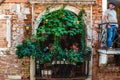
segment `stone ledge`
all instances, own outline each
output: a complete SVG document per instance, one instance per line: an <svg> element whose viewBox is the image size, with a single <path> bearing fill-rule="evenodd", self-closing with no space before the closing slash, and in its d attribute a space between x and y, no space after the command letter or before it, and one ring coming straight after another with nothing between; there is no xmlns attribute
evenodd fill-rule
<svg viewBox="0 0 120 80"><path fill-rule="evenodd" d="M13 80L21 80L21 76L17 75L8 75L8 79Z"/></svg>
<svg viewBox="0 0 120 80"><path fill-rule="evenodd" d="M82 77L84 78L42 78L36 77L36 80L85 80L87 78Z"/></svg>
<svg viewBox="0 0 120 80"><path fill-rule="evenodd" d="M28 0L5 0L5 2L21 2L19 3L24 2L28 2Z"/></svg>
<svg viewBox="0 0 120 80"><path fill-rule="evenodd" d="M83 0L81 1L82 0L75 1L77 0L71 0L67 1L65 0L61 0L55 1L51 0L45 1L47 0L29 0L30 3L35 3L46 4L50 3L48 4L79 4L84 5L95 4L96 0Z"/></svg>
<svg viewBox="0 0 120 80"><path fill-rule="evenodd" d="M101 54L120 54L120 49L98 49L98 52Z"/></svg>

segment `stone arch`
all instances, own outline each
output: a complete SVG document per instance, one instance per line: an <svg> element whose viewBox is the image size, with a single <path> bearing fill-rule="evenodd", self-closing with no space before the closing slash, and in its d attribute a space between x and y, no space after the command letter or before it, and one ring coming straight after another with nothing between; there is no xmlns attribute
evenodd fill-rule
<svg viewBox="0 0 120 80"><path fill-rule="evenodd" d="M92 31L91 24L92 26L91 21L92 13L91 11L90 17L84 17L85 21L86 33L87 37L86 38L87 42L86 40L87 44L87 45L91 47ZM33 34L36 34L36 30L41 22L42 21L42 17L46 12L46 10L43 11L43 12L39 14L39 15L35 20L33 26ZM35 80L35 76L34 78L35 72L35 59L34 61L31 57L31 59L30 63L31 61L30 66L30 74L31 72L30 77L31 77L30 80ZM69 6L69 5L65 7L65 10L68 10L72 12L77 15L78 15L78 14L80 10L77 8L73 6ZM53 8L50 8L50 12L52 12L58 10L63 6L61 5L57 6ZM92 68L92 65L90 65L90 68ZM92 72L92 69L89 71Z"/></svg>
<svg viewBox="0 0 120 80"><path fill-rule="evenodd" d="M37 18L36 18L34 26L33 24L34 27L33 34L36 34L36 29L37 29L39 25L42 20L42 15L46 14L46 10L45 9L42 13L41 12ZM65 10L68 10L76 14L77 16L80 10L72 6L67 6L66 5ZM52 12L58 10L63 6L61 5L59 6L57 6L53 8L50 8L50 12Z"/></svg>
<svg viewBox="0 0 120 80"><path fill-rule="evenodd" d="M86 33L86 38L90 40L92 39L92 33L91 22L91 18L84 16L85 21ZM33 29L33 34L36 34L36 29L37 29L39 25L42 20L42 14L43 16L46 12L46 10L43 11L43 12L39 14L39 15L34 22ZM77 8L73 6L69 6L69 5L65 7L65 10L68 10L76 14L77 16L80 10ZM50 8L50 12L52 12L56 10L58 10L63 6L61 5L57 6L53 8ZM91 15L90 14L90 16L91 16Z"/></svg>

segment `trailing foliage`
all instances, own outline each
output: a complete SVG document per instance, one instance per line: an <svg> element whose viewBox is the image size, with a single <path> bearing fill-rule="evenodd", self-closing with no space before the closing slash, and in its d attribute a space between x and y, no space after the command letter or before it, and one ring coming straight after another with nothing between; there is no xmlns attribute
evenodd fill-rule
<svg viewBox="0 0 120 80"><path fill-rule="evenodd" d="M80 43L82 48L81 50L82 54L85 50L85 35L84 20L83 18L85 13L85 10L82 10L80 11L78 16L77 16L73 13L67 10L64 10L64 8L61 9L56 11L54 11L50 13L48 12L47 14L43 15L43 17L42 21L40 25L37 29L37 37L40 42L42 41L43 43L48 37L48 36L52 34L54 39L54 56L56 56L56 58L61 60L66 59L70 62L75 61L75 62L82 61L83 61L83 59L80 54L81 53L77 53L71 50L67 51L70 53L66 55L66 51L62 50L59 44L61 37L61 36L66 35L73 36L77 34L81 35L81 40L80 40L81 42Z"/></svg>
<svg viewBox="0 0 120 80"><path fill-rule="evenodd" d="M30 40L26 40L16 46L16 55L17 55L19 59L25 57L25 56L30 57L30 56L37 57L38 57L41 52L40 47L40 46L37 42Z"/></svg>
<svg viewBox="0 0 120 80"><path fill-rule="evenodd" d="M52 34L54 37L54 43L58 45L59 41L59 39L60 39L62 35L69 34L71 36L73 36L77 34L83 34L84 32L84 28L83 30L84 24L84 22L79 21L78 17L74 14L71 12L67 10L65 10L61 9L56 11L43 15L43 18L41 23L42 23L37 29L37 37L39 40L40 41L45 41L47 39L48 35Z"/></svg>
<svg viewBox="0 0 120 80"><path fill-rule="evenodd" d="M82 25L80 29L84 32L81 33L81 40L82 50L81 48L82 52L85 52L86 45L85 38L85 30L84 25L85 27L84 22L84 18L83 18L85 14L86 16L86 13L84 9L83 9L79 12L78 16L78 20L82 23L84 24L82 24L83 26Z"/></svg>
<svg viewBox="0 0 120 80"><path fill-rule="evenodd" d="M53 60L64 60L70 62L68 63L76 62L80 62L84 61L84 56L90 55L90 54L86 47L85 36L84 20L83 17L85 13L85 10L82 10L80 11L78 16L77 16L73 13L67 10L64 10L64 8L61 9L56 11L54 11L50 13L49 12L44 15L43 16L42 21L40 25L37 29L37 33L36 36L37 40L26 40L20 44L18 44L16 48L17 48L16 53L18 56L18 58L24 58L22 57L26 56L30 57L31 56L35 58L40 58L40 63L44 63L51 62ZM76 52L70 49L62 49L59 43L63 35L76 36L74 35L79 34L81 36L80 40L81 48L80 52ZM54 49L53 50L47 49L49 50L45 50L41 47L40 43L45 42L47 39L49 35L53 35L53 45Z"/></svg>
<svg viewBox="0 0 120 80"><path fill-rule="evenodd" d="M67 59L66 60L70 63L76 62L75 63L79 62L83 62L84 61L82 56L81 56L79 52L76 52L72 50L69 50L69 53L65 56L67 56Z"/></svg>

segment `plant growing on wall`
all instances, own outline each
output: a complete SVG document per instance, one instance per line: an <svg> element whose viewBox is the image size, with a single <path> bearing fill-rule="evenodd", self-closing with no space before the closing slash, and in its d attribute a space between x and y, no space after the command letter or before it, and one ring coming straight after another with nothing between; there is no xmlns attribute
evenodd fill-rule
<svg viewBox="0 0 120 80"><path fill-rule="evenodd" d="M47 14L42 16L44 17L43 18L41 23L43 24L37 28L37 37L39 41L45 41L47 39L48 35L52 34L54 37L53 36L54 40L54 45L59 45L59 41L62 35L69 34L71 36L73 36L77 34L82 34L84 37L84 24L83 19L80 18L84 16L82 16L80 15L79 18L74 14L71 12L67 10L61 9ZM80 12L81 15L82 13Z"/></svg>
<svg viewBox="0 0 120 80"><path fill-rule="evenodd" d="M64 10L64 8L61 9L56 11L54 11L50 13L49 12L44 15L43 15L41 24L40 25L37 29L37 31L36 36L37 40L26 40L22 42L23 43L17 45L16 53L18 56L18 58L24 58L22 57L26 56L30 57L31 56L35 58L40 58L40 62L43 63L50 62L55 59L60 60L65 60L71 63L74 62L78 62L83 61L83 57L86 49L85 36L84 20L83 17L85 13L85 10L82 10L80 11L78 16L77 16L73 13L67 10ZM81 38L80 39L81 48L80 52L76 52L72 50L62 49L60 43L59 43L62 36L67 35L72 36L76 36L74 35L79 34ZM50 50L46 52L42 47L41 44L43 41L45 45L46 44L45 42L49 36L50 35L52 35L54 48L51 52Z"/></svg>
<svg viewBox="0 0 120 80"><path fill-rule="evenodd" d="M75 61L77 62L78 61L78 57L75 57L76 55L78 56L80 55L75 54L76 53L74 52L69 52L72 54L66 55L65 54L64 52L66 51L62 51L60 48L60 43L59 43L61 38L62 38L63 35L66 35L73 36L77 34L81 35L81 41L80 39L81 43L80 41L81 47L82 48L81 51L84 52L85 50L85 35L84 20L83 18L85 13L85 10L82 10L80 11L78 16L77 16L73 13L67 10L63 10L65 9L63 7L62 9L49 13L49 10L47 14L43 15L42 21L40 25L37 29L37 37L40 42L44 42L48 37L48 36L52 34L54 39L53 40L56 54L57 54L56 58L61 59L61 58L63 59L68 56L70 57L72 55L73 57L74 56ZM81 60L82 62L82 58L80 58L79 61ZM75 53L74 54L74 55L73 54L71 53Z"/></svg>
<svg viewBox="0 0 120 80"><path fill-rule="evenodd" d="M84 52L86 47L85 36L85 31L84 18L83 18L85 14L86 16L86 13L84 9L83 9L79 12L78 17L79 22L80 21L82 26L80 28L82 31L81 36L81 40L82 50L81 48L82 52Z"/></svg>
<svg viewBox="0 0 120 80"><path fill-rule="evenodd" d="M31 40L26 39L28 40L24 40L21 44L20 42L16 47L16 54L18 57L20 59L26 56L28 57L32 57L31 56L35 58L36 57L41 56L39 54L41 53L40 49L40 45L37 45L39 44L35 41Z"/></svg>

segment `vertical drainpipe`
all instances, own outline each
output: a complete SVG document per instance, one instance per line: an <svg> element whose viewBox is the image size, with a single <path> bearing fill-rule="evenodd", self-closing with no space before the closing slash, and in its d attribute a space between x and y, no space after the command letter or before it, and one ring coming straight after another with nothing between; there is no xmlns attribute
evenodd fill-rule
<svg viewBox="0 0 120 80"><path fill-rule="evenodd" d="M101 22L105 23L103 21L103 17L105 10L106 12L107 6L107 0L102 0L102 17Z"/></svg>
<svg viewBox="0 0 120 80"><path fill-rule="evenodd" d="M7 17L7 34L6 35L8 43L7 47L10 48L11 46L11 18L10 14L8 19Z"/></svg>
<svg viewBox="0 0 120 80"><path fill-rule="evenodd" d="M93 5L90 6L90 10L91 22L91 29L92 31L93 20L92 19L92 15ZM91 76L89 80L92 80L92 68L93 64L92 66L93 58L91 58L90 67L90 74ZM92 42L91 45L92 47ZM91 35L93 35L92 33ZM93 50L92 51L93 53ZM93 54L92 55L93 57Z"/></svg>
<svg viewBox="0 0 120 80"><path fill-rule="evenodd" d="M93 59L92 61L93 58L91 56L91 60L89 64L90 64L89 67L89 77L85 79L88 80L92 80L92 65ZM90 21L91 32L92 32L92 21L93 23L92 19L92 15L93 5L91 3L90 8L90 19L91 23ZM92 49L92 36L91 37L91 43L90 44ZM91 35L92 35L92 33L90 33ZM86 68L87 70L87 65ZM93 53L93 50L92 51ZM93 54L92 55L93 57Z"/></svg>
<svg viewBox="0 0 120 80"><path fill-rule="evenodd" d="M30 80L35 80L35 61L31 56L30 61ZM32 3L32 34L34 34L34 3Z"/></svg>
<svg viewBox="0 0 120 80"><path fill-rule="evenodd" d="M35 34L34 25L35 16L34 5L36 3L32 3L32 34Z"/></svg>
<svg viewBox="0 0 120 80"><path fill-rule="evenodd" d="M102 0L102 14L104 14L104 13L107 8L107 0Z"/></svg>

